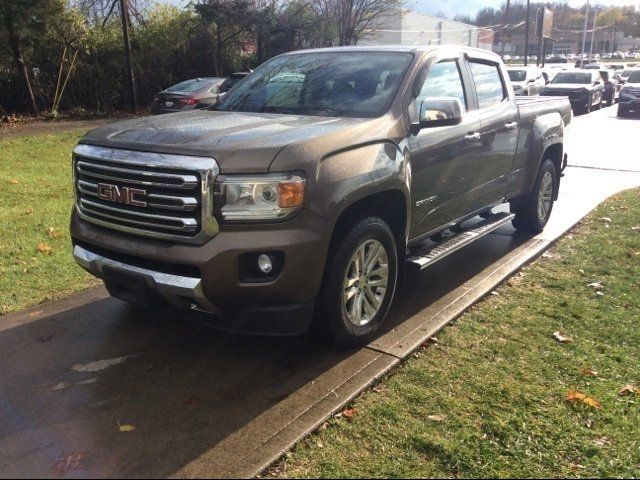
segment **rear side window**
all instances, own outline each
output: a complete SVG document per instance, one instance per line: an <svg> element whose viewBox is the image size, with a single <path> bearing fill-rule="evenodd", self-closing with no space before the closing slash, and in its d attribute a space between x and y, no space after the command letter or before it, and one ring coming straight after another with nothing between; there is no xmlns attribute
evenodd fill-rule
<svg viewBox="0 0 640 480"><path fill-rule="evenodd" d="M477 92L479 107L481 109L493 106L502 102L506 97L506 92L500 72L497 64L482 63L472 61L469 63Z"/></svg>
<svg viewBox="0 0 640 480"><path fill-rule="evenodd" d="M455 60L441 61L431 67L417 98L417 105L419 106L421 102L428 98L447 97L451 97L458 98L466 110L467 104L463 84L459 68Z"/></svg>

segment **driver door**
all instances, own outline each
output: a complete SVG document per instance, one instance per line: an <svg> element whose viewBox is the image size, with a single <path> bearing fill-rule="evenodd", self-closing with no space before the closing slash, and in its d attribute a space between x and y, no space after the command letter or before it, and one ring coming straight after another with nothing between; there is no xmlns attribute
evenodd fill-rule
<svg viewBox="0 0 640 480"><path fill-rule="evenodd" d="M426 68L418 77L413 92L419 92L409 101L410 117L415 117L419 113L421 102L428 98L451 97L459 99L464 107L462 121L457 125L422 129L409 135L411 174L411 223L410 238L416 239L435 231L468 213L469 206L466 202L466 193L472 177L476 175L476 159L481 157L483 148L480 135L481 123L477 111L470 111L472 96L468 88L469 82L464 80L461 58L454 58L439 61Z"/></svg>

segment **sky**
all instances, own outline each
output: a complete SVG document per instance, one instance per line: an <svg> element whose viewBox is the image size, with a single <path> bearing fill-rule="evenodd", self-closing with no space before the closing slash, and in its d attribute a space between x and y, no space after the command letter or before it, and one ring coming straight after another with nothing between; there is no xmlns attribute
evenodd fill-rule
<svg viewBox="0 0 640 480"><path fill-rule="evenodd" d="M443 13L448 17L453 17L458 14L470 15L473 16L480 8L489 7L499 8L504 2L504 0L407 0L407 7L424 13L433 14ZM630 5L640 6L640 0L596 0L591 2L592 4L596 3L619 6ZM574 7L578 7L585 4L587 0L569 0L568 3Z"/></svg>

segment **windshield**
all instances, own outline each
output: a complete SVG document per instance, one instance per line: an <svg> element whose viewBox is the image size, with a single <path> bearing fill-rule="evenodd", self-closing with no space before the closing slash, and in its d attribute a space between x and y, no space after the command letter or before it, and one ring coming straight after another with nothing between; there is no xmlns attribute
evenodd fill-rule
<svg viewBox="0 0 640 480"><path fill-rule="evenodd" d="M551 82L553 84L565 83L572 84L590 84L592 79L592 75L588 73L564 72L559 72Z"/></svg>
<svg viewBox="0 0 640 480"><path fill-rule="evenodd" d="M623 77L629 77L631 75L632 71L633 70L624 70L621 75Z"/></svg>
<svg viewBox="0 0 640 480"><path fill-rule="evenodd" d="M630 76L629 75L628 83L640 83L640 70L638 70L633 72L632 72Z"/></svg>
<svg viewBox="0 0 640 480"><path fill-rule="evenodd" d="M525 71L527 70L508 70L508 73L510 78L512 82L521 82L525 81L527 72Z"/></svg>
<svg viewBox="0 0 640 480"><path fill-rule="evenodd" d="M272 59L261 66L244 81L226 95L216 110L247 112L259 112L329 116L367 117L372 118L382 115L388 108L413 58L413 54L397 52L344 52L322 52L285 55Z"/></svg>

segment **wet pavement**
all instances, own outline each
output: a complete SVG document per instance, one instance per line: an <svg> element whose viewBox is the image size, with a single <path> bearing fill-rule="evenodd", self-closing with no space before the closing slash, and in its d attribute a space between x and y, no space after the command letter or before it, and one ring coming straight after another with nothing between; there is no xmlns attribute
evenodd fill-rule
<svg viewBox="0 0 640 480"><path fill-rule="evenodd" d="M518 234L507 226L418 274L410 275L395 302L385 332L367 348L349 352L329 351L311 338L256 338L222 333L206 326L206 316L169 310L148 315L108 297L102 288L0 318L0 477L206 477L253 476L375 379L384 374L423 341L529 260L534 258L606 197L620 190L640 185L640 158L635 137L640 120L615 119L615 107L576 118L570 129L570 161L548 229L535 239Z"/></svg>

